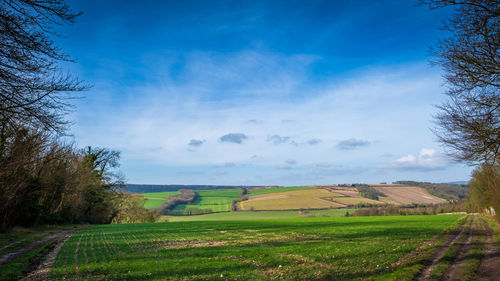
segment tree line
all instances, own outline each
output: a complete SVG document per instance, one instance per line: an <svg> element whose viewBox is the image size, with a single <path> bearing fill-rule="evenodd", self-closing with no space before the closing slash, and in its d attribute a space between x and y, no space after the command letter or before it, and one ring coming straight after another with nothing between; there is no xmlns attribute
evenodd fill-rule
<svg viewBox="0 0 500 281"><path fill-rule="evenodd" d="M55 26L72 24L81 13L73 12L65 2L60 0L1 0L0 6L0 231L16 225L28 226L49 223L117 223L155 220L156 215L142 207L142 199L121 190L122 179L115 170L118 166L119 152L103 148L93 148L79 149L64 141L70 124L66 114L72 110L71 100L90 87L60 68L60 62L72 62L72 59L54 44L53 37L62 36L55 31Z"/></svg>

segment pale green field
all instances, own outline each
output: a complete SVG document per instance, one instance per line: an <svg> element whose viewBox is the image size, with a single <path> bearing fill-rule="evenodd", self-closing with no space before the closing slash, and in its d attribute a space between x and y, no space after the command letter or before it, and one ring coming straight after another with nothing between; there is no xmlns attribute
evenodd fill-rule
<svg viewBox="0 0 500 281"><path fill-rule="evenodd" d="M217 221L240 220L250 220L273 219L298 218L311 217L342 217L346 215L346 212L352 213L357 209L330 209L326 210L316 210L306 211L302 214L298 211L262 211L254 212L248 211L228 212L191 216L162 216L161 220L167 220L171 222L188 221Z"/></svg>
<svg viewBox="0 0 500 281"><path fill-rule="evenodd" d="M181 193L177 191L174 191L170 192L165 192L145 193L140 194L143 195L145 199L144 203L144 207L147 208L154 208L159 207L162 203L167 202L169 197L175 195L180 194Z"/></svg>
<svg viewBox="0 0 500 281"><path fill-rule="evenodd" d="M146 208L154 208L158 207L165 202L167 202L167 200L159 199L145 199L144 205L142 205Z"/></svg>
<svg viewBox="0 0 500 281"><path fill-rule="evenodd" d="M170 196L180 194L180 192L178 191L171 191L167 192L163 192L147 193L142 193L142 195L146 198L164 199L167 200Z"/></svg>

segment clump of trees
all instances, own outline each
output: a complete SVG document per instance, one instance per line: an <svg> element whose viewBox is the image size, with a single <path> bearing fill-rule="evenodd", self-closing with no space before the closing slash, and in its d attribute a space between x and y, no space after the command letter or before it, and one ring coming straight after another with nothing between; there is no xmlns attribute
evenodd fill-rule
<svg viewBox="0 0 500 281"><path fill-rule="evenodd" d="M248 188L244 187L242 190L242 192L237 200L233 200L231 203L231 211L237 211L239 210L239 206L238 208L240 202L245 201L249 199L248 194Z"/></svg>
<svg viewBox="0 0 500 281"><path fill-rule="evenodd" d="M365 184L356 184L355 186L358 191L362 197L363 197L374 200L379 200L380 197L385 197L385 193L384 195L383 193L378 191L372 187L369 186Z"/></svg>
<svg viewBox="0 0 500 281"><path fill-rule="evenodd" d="M421 0L421 3L426 4L432 9L447 7L455 7L455 15L446 21L443 29L449 32L450 36L441 40L433 50L436 63L443 67L445 73L444 77L447 87L446 95L448 99L439 106L440 112L436 117L436 134L441 142L449 149L448 153L455 159L476 166L470 186L469 200L474 208L489 208L493 207L496 211L500 211L499 201L492 198L498 198L500 186L499 176L500 154L500 15L500 2L496 0L475 0L471 1L451 0Z"/></svg>
<svg viewBox="0 0 500 281"><path fill-rule="evenodd" d="M179 190L180 194L174 195L169 197L167 202L164 203L158 207L159 212L162 214L172 214L172 211L175 207L176 206L180 204L188 204L192 202L196 199L197 195L193 190L189 189L181 189Z"/></svg>
<svg viewBox="0 0 500 281"><path fill-rule="evenodd" d="M118 165L119 153L106 149L89 147L85 150L77 150L70 145L62 144L45 133L27 129L18 129L5 139L3 149L0 154L0 221L0 229L6 229L15 225L29 226L38 224L83 223L101 223L143 221L154 221L154 215L142 207L137 200L132 204L134 197L130 194L119 190L122 182L119 174L113 172Z"/></svg>

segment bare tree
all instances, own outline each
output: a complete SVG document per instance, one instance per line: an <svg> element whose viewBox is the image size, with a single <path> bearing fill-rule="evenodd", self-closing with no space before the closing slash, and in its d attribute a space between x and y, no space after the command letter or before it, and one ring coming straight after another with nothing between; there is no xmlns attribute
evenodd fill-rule
<svg viewBox="0 0 500 281"><path fill-rule="evenodd" d="M59 134L64 132L67 122L64 117L70 108L69 100L71 92L83 91L86 87L78 79L64 73L58 65L63 61L71 61L71 59L56 46L51 38L61 35L55 32L54 27L59 25L72 24L79 13L73 13L64 1L56 0L0 0L0 143L4 142L3 138L5 130L22 126L46 130Z"/></svg>
<svg viewBox="0 0 500 281"><path fill-rule="evenodd" d="M450 149L449 154L457 160L475 164L486 162L499 163L500 157L500 23L500 1L496 0L420 0L421 4L426 4L432 9L450 6L455 8L455 15L445 22L443 29L451 33L451 37L440 40L438 44L432 51L436 58L435 62L443 67L445 71L444 77L448 88L446 94L450 98L439 107L441 111L436 117L437 127L435 131L440 141Z"/></svg>

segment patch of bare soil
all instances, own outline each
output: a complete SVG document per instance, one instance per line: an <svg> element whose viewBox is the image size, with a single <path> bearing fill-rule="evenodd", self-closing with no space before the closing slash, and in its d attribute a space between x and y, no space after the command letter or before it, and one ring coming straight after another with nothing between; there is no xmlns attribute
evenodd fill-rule
<svg viewBox="0 0 500 281"><path fill-rule="evenodd" d="M480 265L479 270L479 275L482 280L500 280L500 254L493 238L493 231L487 223L485 224L486 228L487 237L486 239L483 254L483 258Z"/></svg>
<svg viewBox="0 0 500 281"><path fill-rule="evenodd" d="M163 242L161 246L166 248L167 249L180 249L191 248L210 247L223 246L228 244L228 242L226 241L211 241L189 240L183 240L181 241L172 241L164 243Z"/></svg>
<svg viewBox="0 0 500 281"><path fill-rule="evenodd" d="M432 262L422 270L422 272L416 280L423 281L428 280L432 272L438 263L439 261L450 247L450 246L454 244L463 232L466 229L462 226L453 230L445 236L445 240L442 246L434 251L431 255Z"/></svg>

